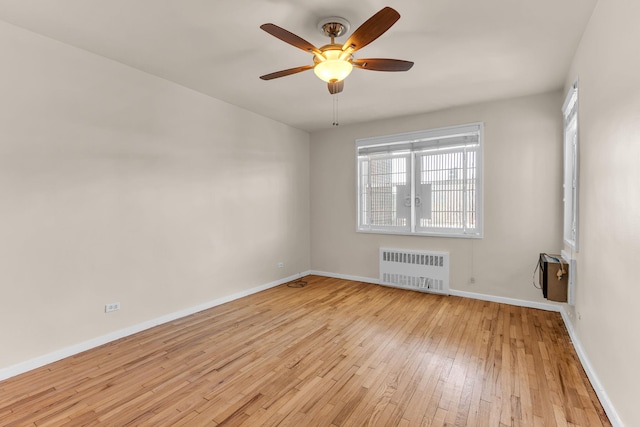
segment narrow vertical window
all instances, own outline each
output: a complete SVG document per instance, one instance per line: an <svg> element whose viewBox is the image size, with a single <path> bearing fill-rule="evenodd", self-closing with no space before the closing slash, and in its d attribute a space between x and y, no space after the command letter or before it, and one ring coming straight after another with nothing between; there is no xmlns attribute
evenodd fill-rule
<svg viewBox="0 0 640 427"><path fill-rule="evenodd" d="M574 250L578 251L578 171L579 167L578 156L578 88L577 81L570 89L562 109L563 113L564 133L564 166L563 199L564 203L563 210L563 231L564 243Z"/></svg>

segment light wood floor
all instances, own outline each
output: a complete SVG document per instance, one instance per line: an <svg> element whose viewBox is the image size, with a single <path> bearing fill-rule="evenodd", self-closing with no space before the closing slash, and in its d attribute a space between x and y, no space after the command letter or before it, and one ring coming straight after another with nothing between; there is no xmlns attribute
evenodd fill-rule
<svg viewBox="0 0 640 427"><path fill-rule="evenodd" d="M310 276L306 288L296 289L283 285L143 332L10 379L0 383L0 424L4 426L60 425L79 426L103 425L196 426L442 426L607 426L611 425L582 369L559 314L463 298L432 295L355 282Z"/></svg>

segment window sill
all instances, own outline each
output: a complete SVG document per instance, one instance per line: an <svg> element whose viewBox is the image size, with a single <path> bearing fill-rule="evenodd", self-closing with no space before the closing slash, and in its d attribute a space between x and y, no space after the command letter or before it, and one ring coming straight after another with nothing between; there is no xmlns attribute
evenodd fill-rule
<svg viewBox="0 0 640 427"><path fill-rule="evenodd" d="M446 238L452 238L475 239L483 239L483 234L481 233L457 234L459 233L448 233L444 232L440 233L435 232L427 233L420 233L402 232L382 230L366 230L356 229L356 233L369 234L396 235L403 236L425 237Z"/></svg>

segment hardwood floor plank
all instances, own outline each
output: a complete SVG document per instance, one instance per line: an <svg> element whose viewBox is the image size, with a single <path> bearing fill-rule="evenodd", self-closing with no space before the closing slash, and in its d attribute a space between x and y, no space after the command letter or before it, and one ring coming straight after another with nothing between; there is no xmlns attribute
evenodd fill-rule
<svg viewBox="0 0 640 427"><path fill-rule="evenodd" d="M186 426L434 426L611 426L584 372L559 314L483 301L414 292L339 279L308 276L306 288L277 287L180 319L176 320L0 382L0 415L3 426L91 426L95 425Z"/></svg>

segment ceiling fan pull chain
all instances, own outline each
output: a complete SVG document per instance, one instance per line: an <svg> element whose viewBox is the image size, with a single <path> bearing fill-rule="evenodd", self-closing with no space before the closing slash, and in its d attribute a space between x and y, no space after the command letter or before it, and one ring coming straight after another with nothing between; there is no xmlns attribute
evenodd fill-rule
<svg viewBox="0 0 640 427"><path fill-rule="evenodd" d="M339 126L338 113L338 94L336 93L337 94L333 94L333 126Z"/></svg>

